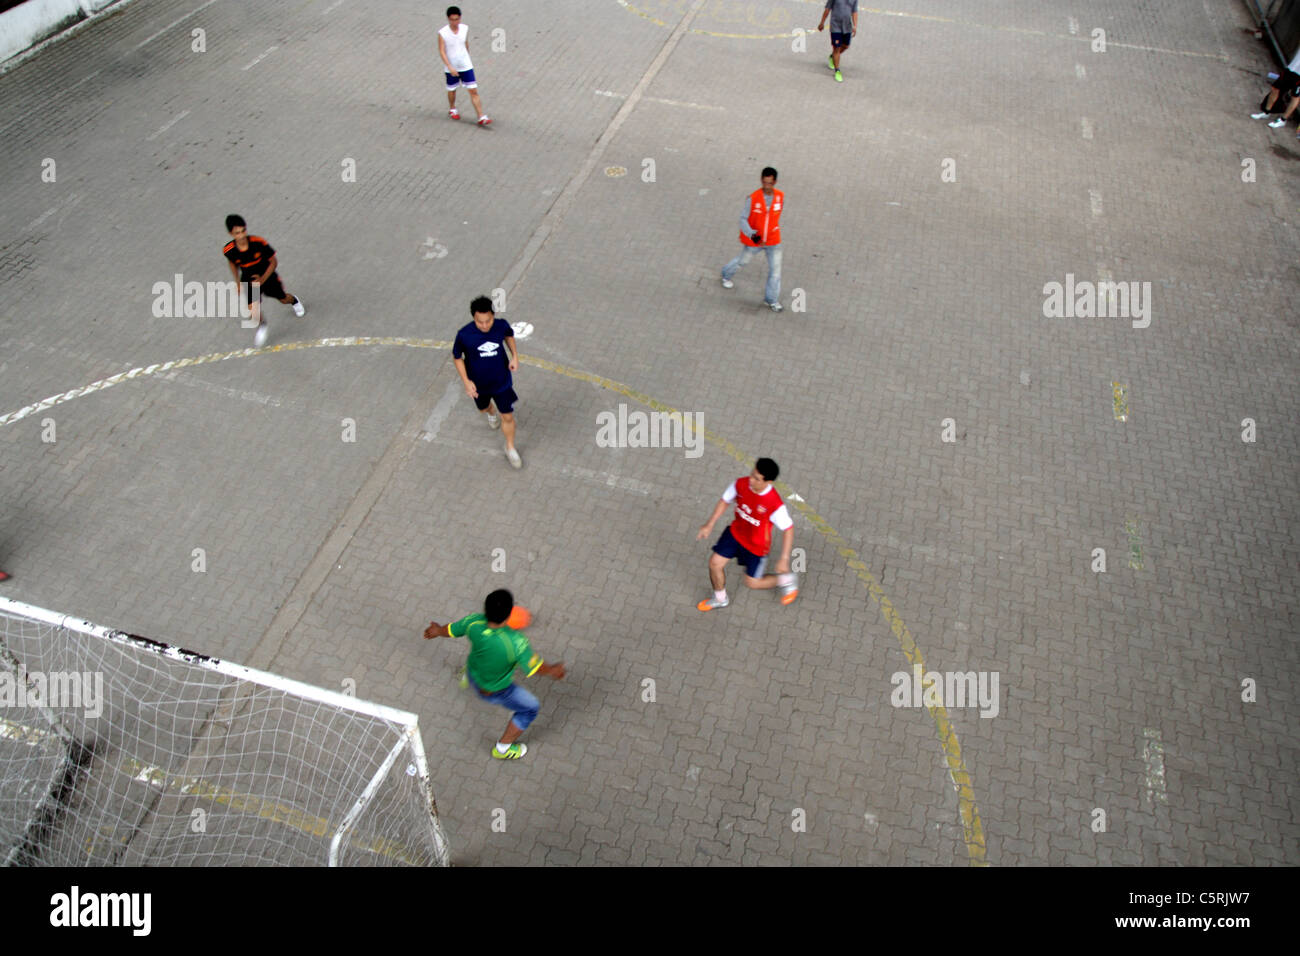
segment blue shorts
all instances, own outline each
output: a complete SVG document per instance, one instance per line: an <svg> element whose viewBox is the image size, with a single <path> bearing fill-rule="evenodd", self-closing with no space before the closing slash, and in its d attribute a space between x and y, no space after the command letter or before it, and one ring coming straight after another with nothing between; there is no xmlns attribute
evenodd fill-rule
<svg viewBox="0 0 1300 956"><path fill-rule="evenodd" d="M538 715L541 706L538 698L525 688L513 683L500 691L489 693L482 691L467 674L467 681L485 702L496 704L514 712L510 721L521 730L526 730Z"/></svg>
<svg viewBox="0 0 1300 956"><path fill-rule="evenodd" d="M495 402L497 411L503 414L511 414L514 406L519 399L513 389L508 387L503 390L490 395L486 394L482 386L475 382L475 386L479 394L475 401L476 407L481 411L486 410L491 402Z"/></svg>
<svg viewBox="0 0 1300 956"><path fill-rule="evenodd" d="M448 92L451 92L462 86L468 89L475 89L477 85L473 69L459 71L458 77L453 77L450 73L444 72L446 80Z"/></svg>
<svg viewBox="0 0 1300 956"><path fill-rule="evenodd" d="M849 48L852 37L852 32L842 33L831 31L830 35L833 48L837 48L843 50Z"/></svg>
<svg viewBox="0 0 1300 956"><path fill-rule="evenodd" d="M755 555L738 543L728 526L722 534L712 550L719 555L729 559L734 558L745 568L746 575L751 578L759 578L763 576L767 557Z"/></svg>

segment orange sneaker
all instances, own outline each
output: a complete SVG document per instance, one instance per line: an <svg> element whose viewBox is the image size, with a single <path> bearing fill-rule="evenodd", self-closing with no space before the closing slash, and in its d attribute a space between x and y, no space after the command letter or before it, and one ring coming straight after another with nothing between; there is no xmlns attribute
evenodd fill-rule
<svg viewBox="0 0 1300 956"><path fill-rule="evenodd" d="M799 591L797 574L792 572L791 575L791 581L787 584L780 586L780 600L783 605L789 605L798 597Z"/></svg>

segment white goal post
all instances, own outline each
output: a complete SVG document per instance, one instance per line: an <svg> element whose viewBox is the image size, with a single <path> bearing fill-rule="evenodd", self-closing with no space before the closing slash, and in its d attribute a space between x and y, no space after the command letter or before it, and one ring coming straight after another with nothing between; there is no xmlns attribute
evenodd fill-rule
<svg viewBox="0 0 1300 956"><path fill-rule="evenodd" d="M360 865L449 865L450 856L431 790L429 770L415 715L0 597L0 865L79 866Z"/></svg>

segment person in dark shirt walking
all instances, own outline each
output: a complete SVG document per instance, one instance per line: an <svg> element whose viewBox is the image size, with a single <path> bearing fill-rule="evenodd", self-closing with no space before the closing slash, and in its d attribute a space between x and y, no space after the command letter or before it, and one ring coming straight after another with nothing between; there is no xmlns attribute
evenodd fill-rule
<svg viewBox="0 0 1300 956"><path fill-rule="evenodd" d="M248 234L245 221L241 216L232 214L226 217L226 227L233 239L222 248L237 284L242 283L246 287L241 292L241 301L248 305L250 316L257 324L254 338L255 346L259 348L265 344L268 332L267 322L261 311L261 297L266 294L293 308L295 315L302 317L306 312L300 299L286 291L276 271L277 263L276 252L264 238Z"/></svg>
<svg viewBox="0 0 1300 956"><path fill-rule="evenodd" d="M832 52L828 59L828 65L834 72L834 77L837 82L842 82L843 78L840 68L841 56L849 47L857 32L858 10L858 0L826 0L822 18L817 29L820 33L824 28L829 16L832 47Z"/></svg>
<svg viewBox="0 0 1300 956"><path fill-rule="evenodd" d="M467 393L486 417L491 429L501 428L506 441L505 454L511 466L517 469L522 468L522 461L514 445L515 425L513 406L519 399L513 388L512 373L518 370L518 359L512 327L503 319L495 318L492 302L487 296L481 296L471 301L470 308L473 320L458 331L452 351L454 361Z"/></svg>

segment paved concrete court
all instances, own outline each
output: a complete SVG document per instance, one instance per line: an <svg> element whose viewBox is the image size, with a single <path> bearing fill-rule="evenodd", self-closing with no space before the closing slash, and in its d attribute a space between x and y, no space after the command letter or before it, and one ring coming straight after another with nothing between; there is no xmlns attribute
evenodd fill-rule
<svg viewBox="0 0 1300 956"><path fill-rule="evenodd" d="M491 129L449 120L435 40L445 4L395 0L135 0L0 75L0 330L0 555L5 595L321 685L418 712L456 864L1297 864L1298 341L1300 141L1249 118L1273 67L1236 0L900 0L866 9L836 84L817 25L821 3L792 0L468 0L461 4ZM720 493L761 454L777 459L807 574L791 607L729 575L730 608L702 616L709 543L694 538ZM507 716L456 687L465 645L419 639L425 625L470 613L502 585L536 613L532 642L570 678L533 684L543 704L521 763L488 758ZM307 303L305 319L270 302L271 340L258 352L237 319L156 317L155 282L226 280L223 218L236 211L277 248L284 283ZM477 293L504 295L506 319L532 325L517 381L522 471L514 472L461 388L446 348ZM723 291L718 269L736 253L738 212L766 164L781 171L785 313L763 308L761 259ZM597 415L665 406L703 417L701 450L599 446ZM972 672L997 694L986 701L895 699L913 664L943 675ZM1051 316L1051 282L1069 290L1070 314ZM80 395L82 387L154 364L162 367Z"/></svg>

